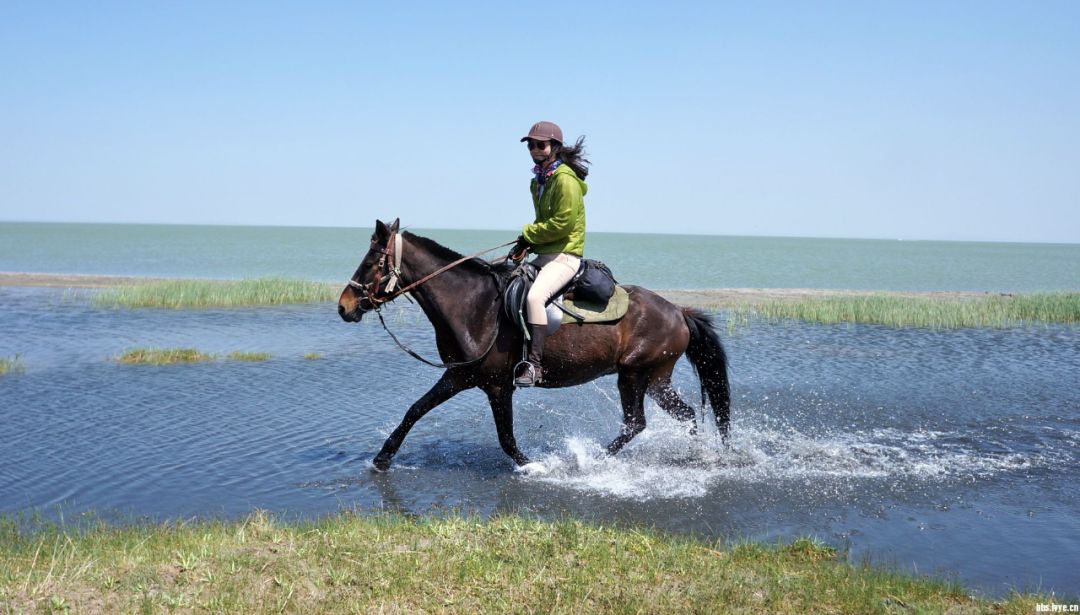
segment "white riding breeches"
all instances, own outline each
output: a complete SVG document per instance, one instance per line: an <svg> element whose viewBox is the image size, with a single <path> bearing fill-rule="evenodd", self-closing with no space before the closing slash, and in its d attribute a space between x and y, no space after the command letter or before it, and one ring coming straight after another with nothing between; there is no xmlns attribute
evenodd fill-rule
<svg viewBox="0 0 1080 615"><path fill-rule="evenodd" d="M551 298L571 280L578 271L580 264L580 258L571 254L548 254L537 256L531 263L541 268L529 291L526 302L528 323L541 326L548 324L545 304Z"/></svg>

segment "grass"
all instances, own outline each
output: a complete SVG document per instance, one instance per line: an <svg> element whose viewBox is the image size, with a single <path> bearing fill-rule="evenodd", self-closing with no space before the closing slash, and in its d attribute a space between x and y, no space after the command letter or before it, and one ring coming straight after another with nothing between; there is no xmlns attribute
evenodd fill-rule
<svg viewBox="0 0 1080 615"><path fill-rule="evenodd" d="M1010 295L918 297L892 293L815 296L794 300L766 300L730 306L734 324L745 324L754 318L773 320L794 319L822 323L857 323L904 327L946 328L983 327L1001 328L1029 323L1080 323L1080 291ZM141 307L175 309L256 306L334 301L338 297L339 288L325 283L273 277L266 277L240 281L178 280L146 283L105 290L93 295L92 302L97 306L137 308ZM400 324L404 317L402 312L391 312L391 320ZM423 318L415 312L413 318Z"/></svg>
<svg viewBox="0 0 1080 615"><path fill-rule="evenodd" d="M173 364L211 361L215 359L214 355L201 352L193 348L160 349L152 348L136 348L125 352L116 358L119 363L130 364L167 365Z"/></svg>
<svg viewBox="0 0 1080 615"><path fill-rule="evenodd" d="M155 612L172 611L328 613L378 612L523 613L595 612L650 613L724 612L747 613L1033 613L1037 602L1052 602L1052 596L1013 595L1001 603L974 599L960 586L946 581L904 575L871 566L849 564L831 548L806 538L785 545L713 544L641 530L604 527L573 520L542 522L510 516L483 521L475 518L337 515L317 522L285 524L259 512L242 521L181 523L120 527L101 524L79 531L52 527L25 533L12 520L0 521L0 604L4 612Z"/></svg>
<svg viewBox="0 0 1080 615"><path fill-rule="evenodd" d="M136 348L125 352L115 359L119 362L126 364L166 365L181 363L190 363L212 361L217 359L216 355L203 352L193 348L158 349L154 348ZM234 351L225 356L228 360L253 362L269 360L272 355L266 352L256 352Z"/></svg>
<svg viewBox="0 0 1080 615"><path fill-rule="evenodd" d="M1072 292L1012 295L990 295L983 297L910 297L888 294L814 297L793 301L772 301L752 306L736 308L733 313L736 319L745 322L755 315L770 320L794 319L820 323L856 323L885 325L892 327L954 328L975 327L1001 328L1029 323L1059 323L1074 324L1080 321L1080 293Z"/></svg>
<svg viewBox="0 0 1080 615"><path fill-rule="evenodd" d="M24 366L19 355L10 358L6 357L0 357L0 376L23 373L25 370Z"/></svg>
<svg viewBox="0 0 1080 615"><path fill-rule="evenodd" d="M265 277L240 281L182 280L155 282L108 289L95 294L92 301L95 305L107 307L183 309L275 305L336 301L340 289L325 283L274 277Z"/></svg>
<svg viewBox="0 0 1080 615"><path fill-rule="evenodd" d="M266 352L249 352L235 351L226 356L229 360L240 361L247 361L254 362L267 360L271 358L271 354Z"/></svg>
<svg viewBox="0 0 1080 615"><path fill-rule="evenodd" d="M313 352L309 352L302 357L306 360L318 360L323 358L323 355L321 353Z"/></svg>

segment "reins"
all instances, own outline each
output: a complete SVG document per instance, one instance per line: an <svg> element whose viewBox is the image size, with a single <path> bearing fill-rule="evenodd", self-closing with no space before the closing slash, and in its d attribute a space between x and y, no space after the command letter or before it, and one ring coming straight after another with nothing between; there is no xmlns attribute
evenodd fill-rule
<svg viewBox="0 0 1080 615"><path fill-rule="evenodd" d="M393 287L400 278L401 250L400 234L395 233L393 237L388 242L388 246L396 240L397 249L392 251L383 251L382 262L393 252L396 262L391 269L391 276L386 289L389 293L381 297L375 296L378 284L374 290L367 285L361 284L351 279L347 285L360 290L365 291L367 300L377 312L381 304L389 302L419 286L442 273L467 261L492 251L517 244L516 240L509 242L463 257L444 266L414 282L393 292Z"/></svg>
<svg viewBox="0 0 1080 615"><path fill-rule="evenodd" d="M435 363L424 358L398 340L398 339L386 325L380 311L376 309L376 312L384 329L398 346L412 357L430 366L445 369L470 365L476 363L485 357L493 348L498 336L498 327L496 326L491 341L485 350L475 358L467 361L444 363Z"/></svg>
<svg viewBox="0 0 1080 615"><path fill-rule="evenodd" d="M350 279L349 286L364 292L365 298L373 307L367 310L359 306L362 311L375 311L384 329L398 346L412 357L430 366L446 369L473 364L485 358L494 346L498 336L498 313L496 313L496 323L491 341L483 352L475 358L461 362L437 363L427 360L401 342L386 325L381 313L382 305L389 302L423 284L448 270L458 266L467 261L493 251L516 244L516 240L493 247L458 259L446 265L410 284L394 290L394 286L400 281L400 271L403 247L400 233L394 232L387 242L387 249L382 252L379 269L380 275L385 265L387 257L393 256L394 263L390 267L390 276L385 289L388 293L380 297L376 296L382 275L371 283L365 285Z"/></svg>

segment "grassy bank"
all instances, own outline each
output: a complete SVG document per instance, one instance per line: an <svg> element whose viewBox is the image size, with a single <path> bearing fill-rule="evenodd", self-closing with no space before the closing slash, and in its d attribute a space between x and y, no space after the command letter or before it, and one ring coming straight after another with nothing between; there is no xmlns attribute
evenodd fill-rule
<svg viewBox="0 0 1080 615"><path fill-rule="evenodd" d="M886 294L808 297L793 301L771 301L737 307L733 311L737 320L746 321L754 317L763 317L769 320L793 319L822 323L859 323L903 327L947 328L980 327L1000 328L1032 323L1063 323L1072 324L1080 322L1080 293L1064 292L1020 295L990 295L975 297L916 297Z"/></svg>
<svg viewBox="0 0 1080 615"><path fill-rule="evenodd" d="M151 348L139 348L126 351L115 359L120 363L136 365L168 365L180 363L190 363L210 361L214 360L214 355L202 352L192 348L161 349Z"/></svg>
<svg viewBox="0 0 1080 615"><path fill-rule="evenodd" d="M148 612L171 611L335 613L368 612L588 612L688 613L693 612L844 613L956 612L1033 613L1036 596L1014 596L1000 603L971 599L961 587L937 580L910 577L862 565L849 565L829 548L807 539L773 547L751 544L715 545L643 531L597 527L577 521L542 522L510 517L492 519L371 517L343 514L313 523L281 524L259 513L243 521L132 527L101 526L74 534L52 529L21 535L10 521L0 525L0 605L3 612Z"/></svg>
<svg viewBox="0 0 1080 615"><path fill-rule="evenodd" d="M161 281L106 289L94 295L92 301L95 305L107 307L179 309L293 304L335 301L341 289L325 283L269 277L238 281L180 280Z"/></svg>
<svg viewBox="0 0 1080 615"><path fill-rule="evenodd" d="M239 361L254 362L265 361L271 359L271 354L266 352L250 352L236 351L228 354L227 357L230 360Z"/></svg>
<svg viewBox="0 0 1080 615"><path fill-rule="evenodd" d="M21 373L24 371L24 367L18 354L13 357L0 357L0 376Z"/></svg>
<svg viewBox="0 0 1080 615"><path fill-rule="evenodd" d="M137 365L168 365L180 363L191 363L213 361L217 359L216 355L203 352L193 348L177 348L169 349L147 348L137 348L126 351L116 358L119 363ZM264 352L247 352L237 351L227 354L226 359L233 361L244 361L249 362L270 360L272 354Z"/></svg>
<svg viewBox="0 0 1080 615"><path fill-rule="evenodd" d="M1080 323L1080 292L1063 292L1004 295L968 292L871 292L813 289L757 289L658 290L660 294L674 303L701 308L730 310L737 321L745 323L754 318L770 320L793 319L824 323L852 322L904 327L953 328L966 327L1007 327L1030 323ZM8 283L27 285L93 286L106 287L93 295L92 301L96 306L137 308L142 307L176 309L275 305L335 301L340 291L337 285L301 280L271 277L237 281L193 280L166 280L95 277L90 280L70 280L74 277L43 274L9 274Z"/></svg>

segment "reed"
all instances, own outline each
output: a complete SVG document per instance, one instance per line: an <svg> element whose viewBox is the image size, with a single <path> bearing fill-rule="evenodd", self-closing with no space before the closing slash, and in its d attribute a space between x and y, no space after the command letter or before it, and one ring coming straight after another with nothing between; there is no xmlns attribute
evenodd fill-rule
<svg viewBox="0 0 1080 615"><path fill-rule="evenodd" d="M14 357L0 357L0 376L4 376L4 375L24 373L25 369L23 364L19 355L15 355Z"/></svg>
<svg viewBox="0 0 1080 615"><path fill-rule="evenodd" d="M250 352L236 351L228 354L227 359L235 361L245 361L250 362L265 361L271 358L272 354L265 352Z"/></svg>
<svg viewBox="0 0 1080 615"><path fill-rule="evenodd" d="M892 294L810 297L794 301L770 301L755 305L735 308L733 314L735 321L746 322L751 315L773 320L793 319L827 324L840 323L876 324L895 327L954 328L978 327L1001 328L1036 323L1061 323L1072 324L1080 322L1080 293L1064 292L1016 295L988 295L984 297L912 297Z"/></svg>
<svg viewBox="0 0 1080 615"><path fill-rule="evenodd" d="M116 358L119 363L127 364L168 365L172 364L201 362L214 360L214 355L205 353L192 348L159 349L155 348L136 348L125 352Z"/></svg>
<svg viewBox="0 0 1080 615"><path fill-rule="evenodd" d="M560 613L685 613L690 612L793 613L956 612L1033 613L1037 602L1053 602L1053 596L1013 595L999 603L973 597L958 584L926 577L916 577L865 564L850 564L832 549L808 538L777 545L705 542L641 529L602 527L575 520L546 522L511 516L492 518L373 516L344 513L313 522L283 523L259 512L242 521L178 523L117 527L95 522L80 530L49 527L27 531L14 521L0 519L0 602L12 612L123 612L206 611L220 613L288 612L293 613L409 612L486 613L527 612Z"/></svg>
<svg viewBox="0 0 1080 615"><path fill-rule="evenodd" d="M264 277L239 281L185 280L158 281L142 284L125 286L104 290L94 295L92 304L103 307L183 309L200 308L235 307L326 302L336 300L340 289L324 283L275 277Z"/></svg>
<svg viewBox="0 0 1080 615"><path fill-rule="evenodd" d="M318 360L323 358L323 355L321 353L313 352L309 352L302 357L306 360Z"/></svg>

